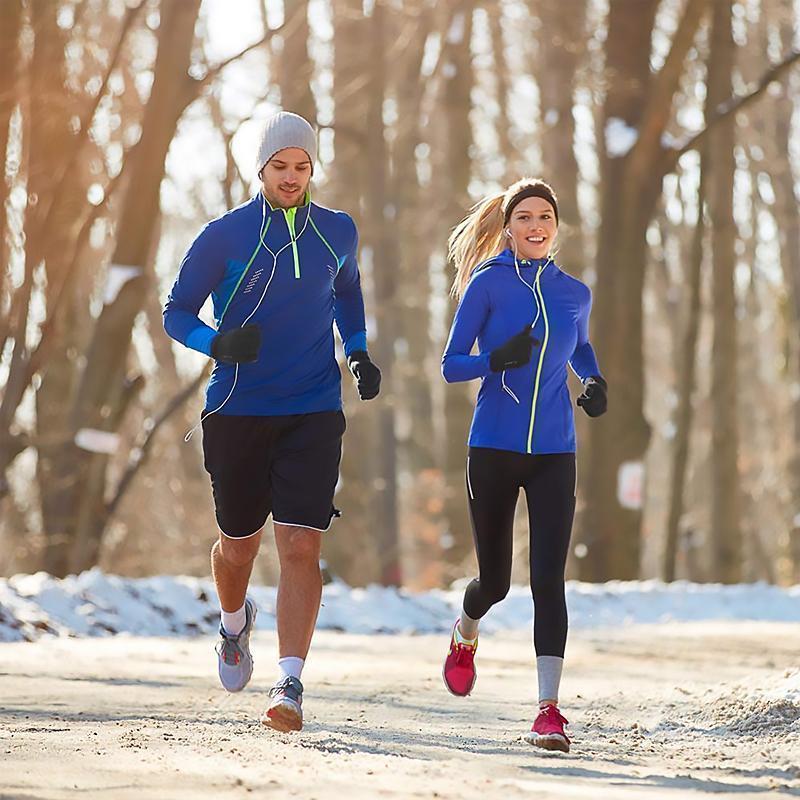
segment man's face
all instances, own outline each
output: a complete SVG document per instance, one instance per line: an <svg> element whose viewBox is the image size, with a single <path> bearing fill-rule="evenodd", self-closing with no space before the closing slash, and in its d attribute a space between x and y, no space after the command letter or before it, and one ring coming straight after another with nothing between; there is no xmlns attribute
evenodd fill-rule
<svg viewBox="0 0 800 800"><path fill-rule="evenodd" d="M303 149L292 147L279 150L262 169L261 178L265 195L273 207L288 208L302 204L307 189L311 178L312 165L308 155Z"/></svg>

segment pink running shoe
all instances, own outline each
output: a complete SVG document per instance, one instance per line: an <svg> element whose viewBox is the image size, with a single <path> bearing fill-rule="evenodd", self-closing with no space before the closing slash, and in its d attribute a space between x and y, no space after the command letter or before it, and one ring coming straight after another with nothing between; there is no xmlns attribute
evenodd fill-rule
<svg viewBox="0 0 800 800"><path fill-rule="evenodd" d="M548 750L553 750L565 752L570 752L570 741L565 732L563 727L569 723L563 716L555 705L547 704L539 713L533 724L531 732L524 737L529 744Z"/></svg>
<svg viewBox="0 0 800 800"><path fill-rule="evenodd" d="M477 648L477 642L472 646L457 642L456 635L457 621L452 632L449 652L446 658L443 669L443 678L446 687L451 694L462 697L470 695L475 683L477 675L474 663L474 659Z"/></svg>

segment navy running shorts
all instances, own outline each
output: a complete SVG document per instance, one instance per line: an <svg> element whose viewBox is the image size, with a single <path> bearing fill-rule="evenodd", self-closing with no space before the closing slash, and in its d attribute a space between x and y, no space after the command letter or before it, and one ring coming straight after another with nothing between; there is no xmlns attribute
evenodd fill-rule
<svg viewBox="0 0 800 800"><path fill-rule="evenodd" d="M340 515L333 505L334 492L338 480L342 438L346 425L343 412L339 410L284 416L246 416L213 414L202 421L205 470L210 474L217 521L220 529L228 537L242 538L253 534L263 527L271 512L275 523L304 527L324 531L329 528L332 518Z"/></svg>

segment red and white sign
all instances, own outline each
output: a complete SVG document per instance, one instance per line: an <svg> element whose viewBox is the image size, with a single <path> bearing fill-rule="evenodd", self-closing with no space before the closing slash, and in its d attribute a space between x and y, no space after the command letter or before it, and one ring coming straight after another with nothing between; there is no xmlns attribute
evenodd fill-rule
<svg viewBox="0 0 800 800"><path fill-rule="evenodd" d="M618 472L617 491L618 502L622 507L634 510L638 510L643 507L644 489L644 464L640 461L628 461L621 464Z"/></svg>

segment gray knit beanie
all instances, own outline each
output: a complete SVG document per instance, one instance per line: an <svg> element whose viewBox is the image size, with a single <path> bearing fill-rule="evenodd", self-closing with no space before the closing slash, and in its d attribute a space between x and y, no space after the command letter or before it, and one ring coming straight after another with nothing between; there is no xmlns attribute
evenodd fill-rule
<svg viewBox="0 0 800 800"><path fill-rule="evenodd" d="M317 146L316 133L308 121L296 114L282 111L277 113L267 120L260 140L256 169L258 174L266 163L278 152L286 148L295 147L302 149L307 153L311 161L312 173L317 154Z"/></svg>

